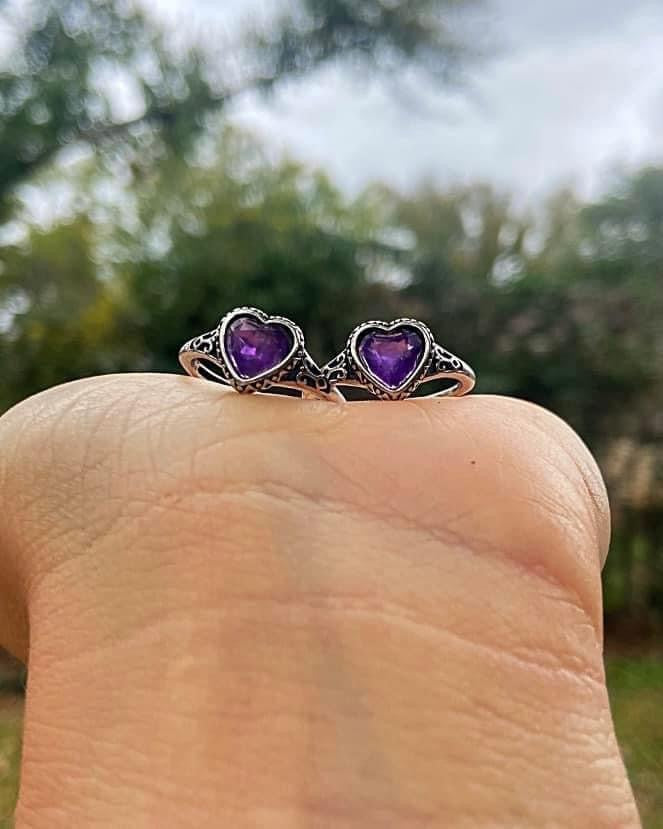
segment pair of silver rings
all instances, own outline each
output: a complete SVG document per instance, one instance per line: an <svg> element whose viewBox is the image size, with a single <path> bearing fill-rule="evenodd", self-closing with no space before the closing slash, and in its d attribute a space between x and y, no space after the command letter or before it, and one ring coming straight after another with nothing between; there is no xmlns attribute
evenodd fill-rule
<svg viewBox="0 0 663 829"><path fill-rule="evenodd" d="M475 384L475 373L468 364L439 345L426 325L414 319L399 319L391 322L373 321L362 323L350 334L345 349L321 368L308 353L302 329L286 317L271 316L256 308L239 307L226 314L215 329L193 338L182 347L179 354L180 363L188 374L228 386L241 393L271 392L280 389L295 390L303 396L343 402L342 387L357 387L382 400L402 400L412 396L421 385L433 381L441 381L445 386L428 396L460 397L471 391Z"/></svg>

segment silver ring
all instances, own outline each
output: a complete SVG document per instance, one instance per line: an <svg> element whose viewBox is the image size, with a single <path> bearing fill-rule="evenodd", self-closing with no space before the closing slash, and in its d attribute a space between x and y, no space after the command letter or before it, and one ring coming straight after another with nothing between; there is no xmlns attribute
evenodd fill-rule
<svg viewBox="0 0 663 829"><path fill-rule="evenodd" d="M449 396L460 397L473 390L476 380L475 373L468 364L436 343L430 329L420 321L404 318L387 323L382 321L370 321L361 324L351 333L344 351L323 367L322 372L332 386L351 386L363 388L378 398L388 400L402 400L412 395L421 384L437 380L452 384L428 396L433 397Z"/></svg>
<svg viewBox="0 0 663 829"><path fill-rule="evenodd" d="M339 401L343 400L342 394L336 390L306 350L303 332L294 322L282 316L271 316L256 308L239 307L226 314L215 329L193 338L182 347L179 353L179 361L186 372L192 376L227 385L241 393L267 392L275 388L298 390L303 396Z"/></svg>

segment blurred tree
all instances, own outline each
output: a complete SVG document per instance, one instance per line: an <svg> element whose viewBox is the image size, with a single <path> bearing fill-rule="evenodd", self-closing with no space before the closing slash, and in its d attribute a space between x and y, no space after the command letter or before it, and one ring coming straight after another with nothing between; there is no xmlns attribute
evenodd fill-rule
<svg viewBox="0 0 663 829"><path fill-rule="evenodd" d="M570 415L580 430L597 446L618 436L629 436L640 444L663 437L663 363L660 358L663 342L660 321L663 317L663 293L660 286L663 273L663 248L659 237L663 217L663 175L660 170L649 169L623 177L603 200L586 206L575 205L571 221L566 209L557 204L552 212L552 222L567 227L565 234L555 234L532 265L546 276L546 282L564 301L558 326L566 331L557 350L559 360L569 361L569 352L562 354L568 343L574 348L571 354L576 367L574 401L569 401Z"/></svg>
<svg viewBox="0 0 663 829"><path fill-rule="evenodd" d="M125 4L94 0L50 0L43 4L33 3L18 10L10 21L15 38L14 50L2 61L0 85L0 210L15 187L49 162L62 147L80 142L104 147L119 141L146 142L146 129L153 128L168 147L183 152L193 132L201 127L205 113L215 104L215 95L203 76L201 57L194 49L176 58L168 53L162 36L146 24L145 17ZM134 98L134 111L125 119L121 111L127 94Z"/></svg>
<svg viewBox="0 0 663 829"><path fill-rule="evenodd" d="M378 0L299 0L293 12L274 21L269 33L244 37L248 73L237 90L227 86L223 79L212 82L213 68L198 48L171 50L166 35L156 29L134 5L122 0L50 0L23 5L5 20L14 42L10 53L0 59L0 220L7 215L8 198L17 186L53 159L61 148L75 144L106 148L135 147L130 163L143 164L159 160L166 149L182 155L205 124L208 113L225 105L233 95L251 88L271 88L288 74L308 72L330 60L359 55L378 70L386 69L385 56L402 64L415 63L448 77L469 52L446 24L451 9L474 5L478 0L425 0L383 3Z"/></svg>
<svg viewBox="0 0 663 829"><path fill-rule="evenodd" d="M615 508L615 555L606 574L606 599L611 621L618 617L623 630L625 611L635 634L652 627L652 619L663 620L663 397L663 246L661 232L663 225L663 169L649 168L621 177L608 197L581 211L581 265L573 292L582 313L581 321L593 354L603 410L597 417L601 426L602 457Z"/></svg>
<svg viewBox="0 0 663 829"><path fill-rule="evenodd" d="M3 381L0 387L0 410L35 391L70 379L115 369L130 362L129 358L123 360L125 349L129 349L132 358L135 352L120 336L117 325L119 300L117 283L100 280L93 254L93 227L86 218L78 218L73 222L57 226L45 232L34 229L26 245L4 248L0 276L0 358Z"/></svg>
<svg viewBox="0 0 663 829"><path fill-rule="evenodd" d="M256 63L261 68L260 83L267 88L286 74L307 72L324 63L340 58L350 57L360 62L367 68L390 73L414 64L442 81L458 80L459 70L470 57L476 58L480 52L454 26L458 14L481 5L480 0L410 0L406 2L378 0L299 0L294 9L282 14L268 32L256 34L253 40ZM477 43L476 32L472 42Z"/></svg>
<svg viewBox="0 0 663 829"><path fill-rule="evenodd" d="M482 380L490 389L532 399L566 417L597 449L620 434L643 442L662 436L663 362L655 357L662 349L663 292L660 287L663 266L658 209L663 211L663 175L658 171L646 171L620 183L618 192L595 204L582 207L570 193L561 193L549 202L536 221L518 214L506 198L485 187L472 187L446 193L426 188L405 199L395 198L392 219L413 236L410 255L406 256L409 275L404 295L413 313L427 317L440 332L449 332L449 345L470 356L480 368Z"/></svg>
<svg viewBox="0 0 663 829"><path fill-rule="evenodd" d="M544 382L541 375L547 370L540 354L542 343L538 329L549 323L554 302L541 279L529 275L525 241L533 229L531 221L514 210L509 198L484 185L476 185L445 192L427 186L405 199L395 199L394 220L412 234L411 254L407 255L409 278L403 292L409 314L427 319L451 349L465 355L479 370L482 387L487 390L541 399Z"/></svg>

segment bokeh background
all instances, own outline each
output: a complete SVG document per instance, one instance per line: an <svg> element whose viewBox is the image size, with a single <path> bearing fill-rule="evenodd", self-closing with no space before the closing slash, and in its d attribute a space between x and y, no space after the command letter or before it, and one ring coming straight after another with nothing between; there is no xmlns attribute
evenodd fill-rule
<svg viewBox="0 0 663 829"><path fill-rule="evenodd" d="M416 316L430 323L443 343L477 367L481 391L511 394L538 402L570 421L598 456L610 490L615 523L612 550L605 573L606 657L616 727L647 829L663 828L663 121L663 6L660 2L505 0L0 0L0 412L31 393L73 378L111 371L177 371L176 352L184 339L214 326L224 310L249 303L300 321L313 354L322 361L341 349L349 329L367 317ZM16 796L24 671L5 656L0 673L0 815L10 816Z"/></svg>

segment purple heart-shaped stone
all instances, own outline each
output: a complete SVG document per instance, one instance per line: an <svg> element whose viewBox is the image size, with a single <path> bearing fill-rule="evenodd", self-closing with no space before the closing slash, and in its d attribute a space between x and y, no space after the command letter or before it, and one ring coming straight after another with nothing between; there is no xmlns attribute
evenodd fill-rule
<svg viewBox="0 0 663 829"><path fill-rule="evenodd" d="M274 322L263 322L252 316L244 315L236 317L227 327L225 334L225 347L226 353L235 371L241 378L250 380L267 373L285 361L294 347L294 335L287 326Z"/></svg>
<svg viewBox="0 0 663 829"><path fill-rule="evenodd" d="M403 326L390 331L382 330L377 328L369 329L361 335L357 344L357 352L366 369L386 387L393 390L400 389L415 374L421 363L425 348L425 341L422 333L414 327Z"/></svg>

